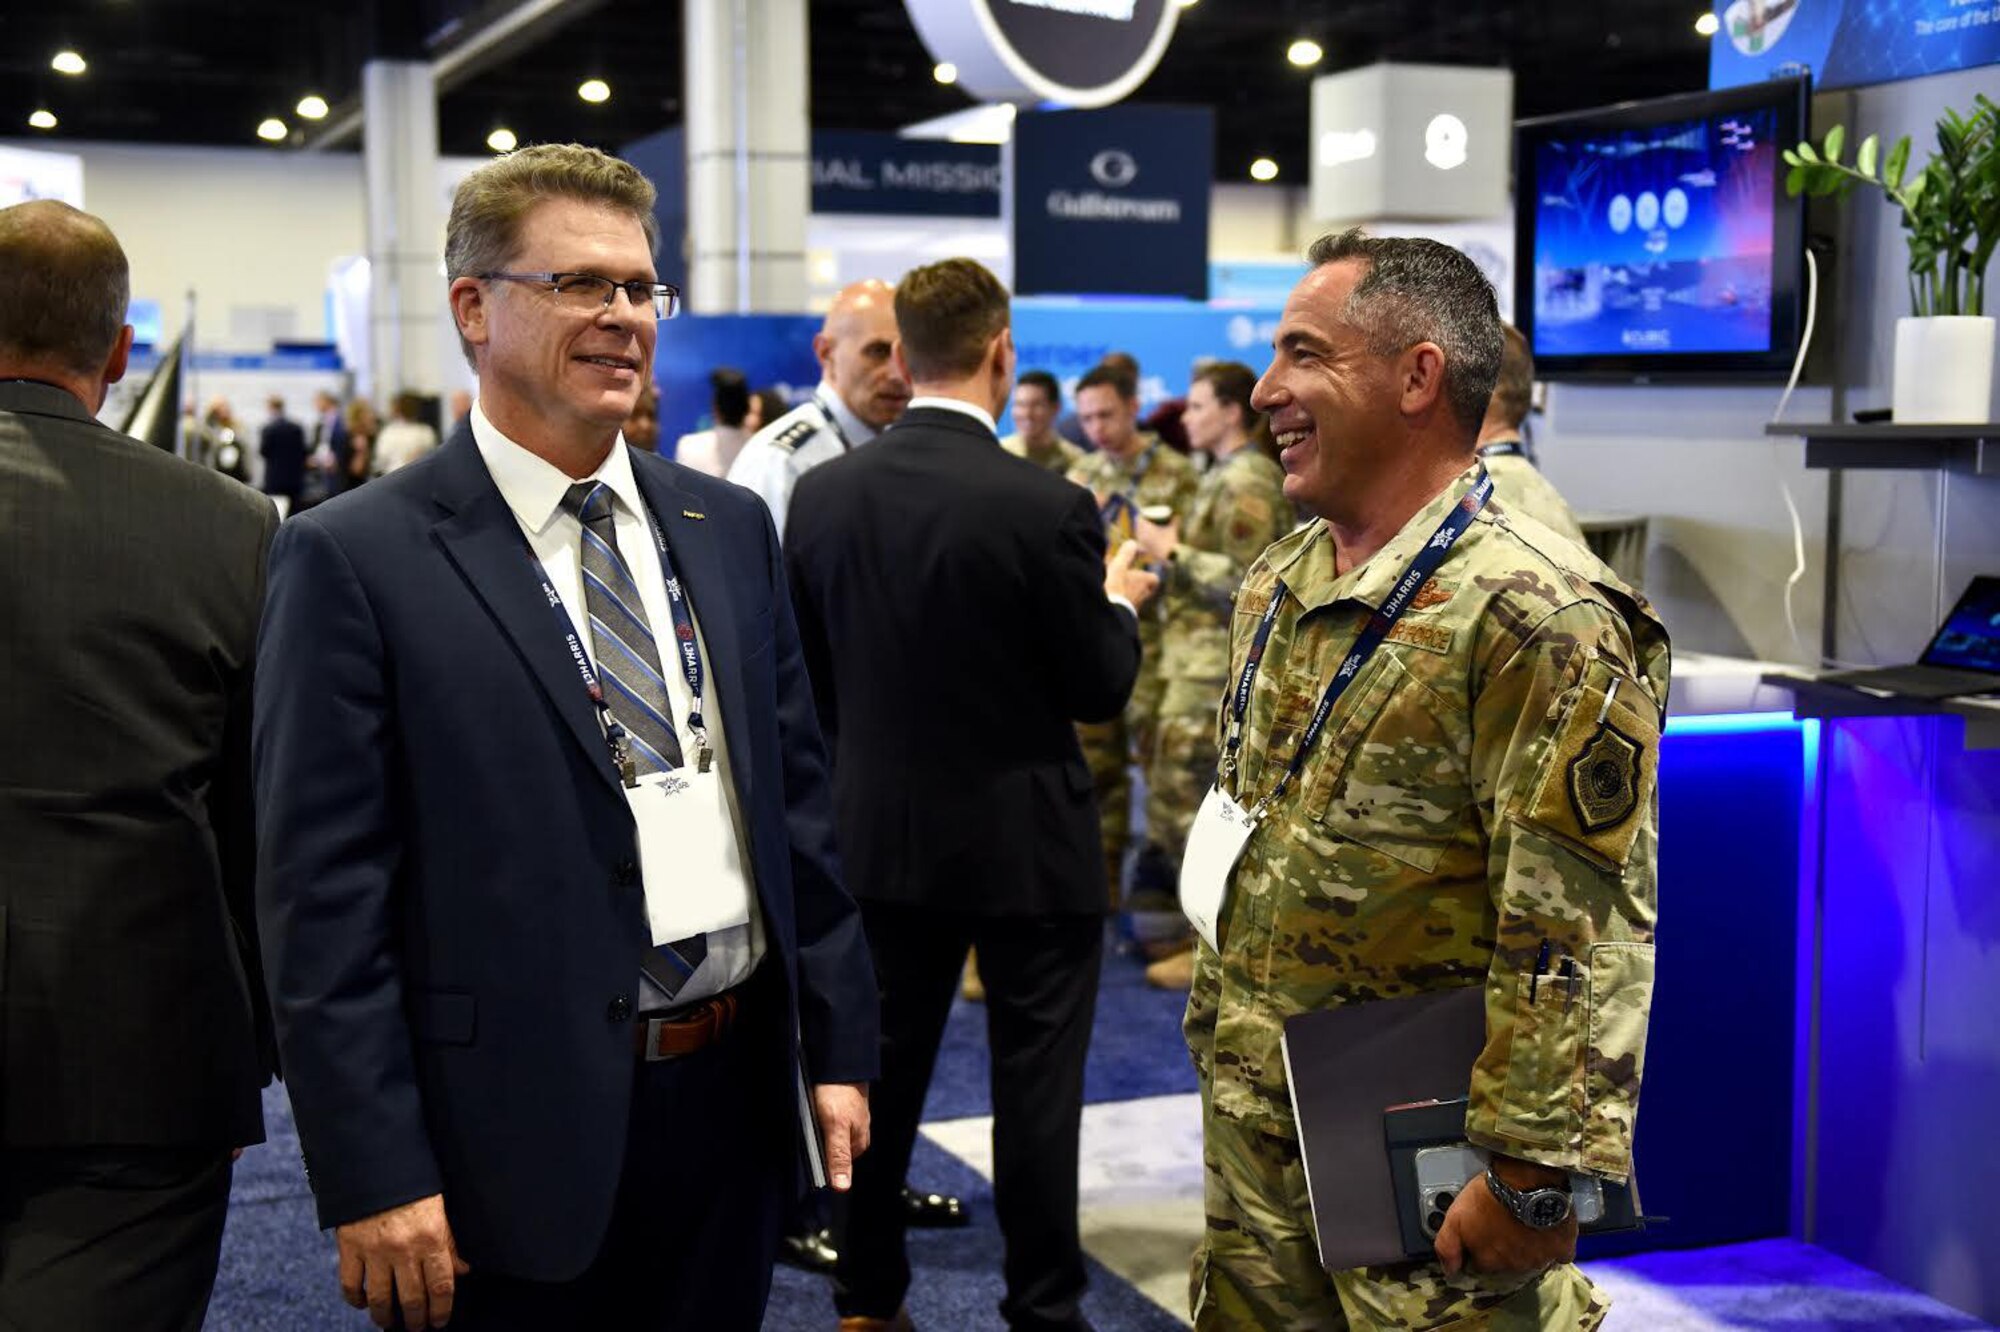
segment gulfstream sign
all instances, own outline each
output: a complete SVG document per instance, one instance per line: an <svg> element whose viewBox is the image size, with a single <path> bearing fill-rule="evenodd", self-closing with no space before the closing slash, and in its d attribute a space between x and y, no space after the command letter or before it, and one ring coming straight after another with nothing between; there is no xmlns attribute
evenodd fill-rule
<svg viewBox="0 0 2000 1332"><path fill-rule="evenodd" d="M1173 33L1180 6L1179 0L904 0L912 21L933 58L957 66L959 85L984 101L1052 102L1071 107L1101 107L1120 100L1139 86L1159 62Z"/></svg>

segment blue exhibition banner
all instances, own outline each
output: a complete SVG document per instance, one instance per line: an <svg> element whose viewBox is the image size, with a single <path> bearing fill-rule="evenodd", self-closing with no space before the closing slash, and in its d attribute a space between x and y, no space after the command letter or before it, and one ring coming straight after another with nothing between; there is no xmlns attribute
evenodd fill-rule
<svg viewBox="0 0 2000 1332"><path fill-rule="evenodd" d="M1721 0L1716 9L1721 28L1711 42L1711 88L1724 88L1800 72L1810 73L1817 89L1832 89L1898 81L2000 62L2000 0Z"/></svg>
<svg viewBox="0 0 2000 1332"><path fill-rule="evenodd" d="M1120 106L1097 110L1041 112L1017 116L1014 123L1014 253L1016 290L1023 295L1082 294L1160 295L1206 300L1208 292L1208 239L1214 151L1214 115L1208 107Z"/></svg>
<svg viewBox="0 0 2000 1332"><path fill-rule="evenodd" d="M875 214L975 217L999 217L1002 179L999 148L995 145L958 143L947 140L909 138L886 132L815 130L811 136L812 168L811 211L816 214Z"/></svg>
<svg viewBox="0 0 2000 1332"><path fill-rule="evenodd" d="M1013 307L1013 330L1020 372L1038 368L1053 374L1062 383L1065 409L1072 405L1076 380L1114 350L1130 353L1141 366L1140 396L1142 413L1185 392L1197 358L1241 361L1260 374L1269 363L1279 309L1220 309L1191 303L1123 301L1018 300ZM1003 420L1002 433L1013 428Z"/></svg>
<svg viewBox="0 0 2000 1332"><path fill-rule="evenodd" d="M659 414L662 454L669 456L681 435L712 427L710 373L721 366L741 370L753 390L775 389L793 403L803 400L819 381L820 370L811 345L823 322L822 315L683 315L660 323L653 371L660 393Z"/></svg>

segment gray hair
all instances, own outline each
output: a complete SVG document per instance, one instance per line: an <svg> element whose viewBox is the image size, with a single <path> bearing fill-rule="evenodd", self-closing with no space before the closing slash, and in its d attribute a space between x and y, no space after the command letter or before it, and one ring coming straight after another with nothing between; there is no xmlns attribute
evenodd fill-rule
<svg viewBox="0 0 2000 1332"><path fill-rule="evenodd" d="M78 375L93 375L102 371L123 330L130 301L129 264L120 244L103 220L55 200L35 200L0 209L0 360L19 365L48 364Z"/></svg>
<svg viewBox="0 0 2000 1332"><path fill-rule="evenodd" d="M447 227L445 258L447 281L504 269L517 253L523 224L534 207L550 199L563 198L626 212L642 225L649 254L657 251L660 230L654 212L656 189L635 166L596 149L576 144L541 144L511 152L469 174L457 188ZM460 335L461 346L468 362L476 367L471 346Z"/></svg>
<svg viewBox="0 0 2000 1332"><path fill-rule="evenodd" d="M1495 293L1489 281L1469 258L1451 246L1425 238L1369 236L1358 228L1323 235L1308 248L1307 259L1314 268L1347 260L1360 261L1367 269L1349 294L1339 318L1365 336L1370 352L1391 357L1418 343L1432 342L1444 352L1446 402L1471 439L1478 431L1499 375L1503 340Z"/></svg>

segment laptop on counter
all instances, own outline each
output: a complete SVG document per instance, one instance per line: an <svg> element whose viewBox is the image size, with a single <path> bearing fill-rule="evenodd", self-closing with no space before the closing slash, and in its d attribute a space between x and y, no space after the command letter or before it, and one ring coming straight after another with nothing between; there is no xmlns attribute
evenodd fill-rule
<svg viewBox="0 0 2000 1332"><path fill-rule="evenodd" d="M1817 682L1916 698L1935 699L2000 692L2000 576L1982 575L1973 579L1916 664L1825 673L1816 677Z"/></svg>

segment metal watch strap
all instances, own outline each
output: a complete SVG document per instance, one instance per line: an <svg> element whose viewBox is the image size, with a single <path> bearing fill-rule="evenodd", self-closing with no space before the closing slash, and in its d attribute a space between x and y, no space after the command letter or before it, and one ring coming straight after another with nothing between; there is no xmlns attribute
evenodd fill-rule
<svg viewBox="0 0 2000 1332"><path fill-rule="evenodd" d="M1490 1162L1486 1172L1487 1185L1495 1197L1521 1224L1537 1230L1553 1229L1569 1219L1573 1211L1573 1198L1567 1187L1545 1186L1527 1190L1517 1190L1500 1177ZM1560 1199L1561 1211L1548 1220L1538 1222L1534 1216L1544 1199Z"/></svg>

